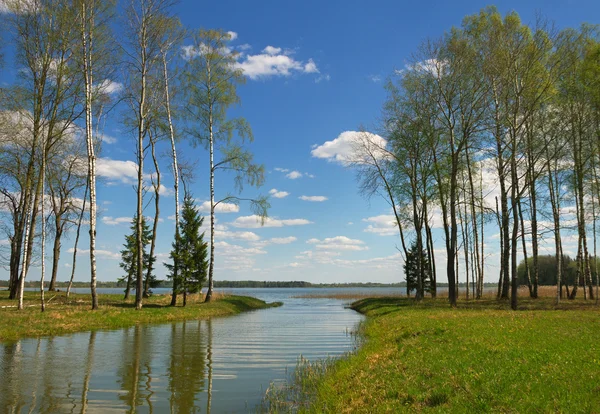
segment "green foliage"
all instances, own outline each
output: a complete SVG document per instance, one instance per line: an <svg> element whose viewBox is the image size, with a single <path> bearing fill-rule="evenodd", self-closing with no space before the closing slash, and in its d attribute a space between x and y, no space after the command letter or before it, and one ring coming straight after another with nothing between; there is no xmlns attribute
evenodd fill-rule
<svg viewBox="0 0 600 414"><path fill-rule="evenodd" d="M542 255L538 257L538 269L539 285L551 285L555 286L557 281L556 264L556 256L552 255ZM563 267L562 282L572 286L576 282L577 268L577 262L568 255L563 255ZM519 284L523 285L527 283L526 276L525 262L523 259L519 264L517 268ZM596 269L595 258L590 256L590 266L594 281L595 281ZM531 256L527 261L530 272L533 270L533 259Z"/></svg>
<svg viewBox="0 0 600 414"><path fill-rule="evenodd" d="M121 277L118 281L127 283L126 292L131 287L137 286L137 245L136 241L137 231L137 216L135 216L132 221L130 228L132 232L125 236L124 248L121 252L121 261L119 265L125 272L125 276ZM152 236L152 232L145 217L142 217L142 243L144 248L143 257L143 274L145 274L150 267L150 271L149 288L156 288L159 282L151 272L157 257L151 257L146 248L150 242Z"/></svg>
<svg viewBox="0 0 600 414"><path fill-rule="evenodd" d="M170 255L173 264L165 263L165 265L169 271L168 277L171 279L177 278L177 294L182 293L186 294L199 292L202 287L202 283L206 280L208 268L207 251L207 244L204 240L204 232L200 233L204 218L199 212L191 196L186 194L181 212L179 240L174 241Z"/></svg>
<svg viewBox="0 0 600 414"><path fill-rule="evenodd" d="M417 243L413 242L408 250L405 262L403 266L406 284L408 293L418 288L418 263L419 259L418 254ZM421 271L422 287L422 291L425 293L431 293L431 269L426 250L422 248L421 252L422 273Z"/></svg>

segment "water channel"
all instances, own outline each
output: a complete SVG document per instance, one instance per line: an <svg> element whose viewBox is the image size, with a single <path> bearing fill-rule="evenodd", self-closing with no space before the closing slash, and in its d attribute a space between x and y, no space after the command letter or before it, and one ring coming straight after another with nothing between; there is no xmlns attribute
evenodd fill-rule
<svg viewBox="0 0 600 414"><path fill-rule="evenodd" d="M266 389L271 383L284 381L301 355L310 360L340 355L353 349L355 341L351 333L363 317L344 306L349 300L302 298L295 297L313 293L316 289L220 289L232 293L254 296L269 302L283 301L283 307L255 311L229 317L155 325L141 325L123 329L81 333L36 339L25 339L12 343L0 344L0 407L7 412L102 412L186 412L217 413L254 412L260 404ZM325 294L324 289L317 289L316 293Z"/></svg>

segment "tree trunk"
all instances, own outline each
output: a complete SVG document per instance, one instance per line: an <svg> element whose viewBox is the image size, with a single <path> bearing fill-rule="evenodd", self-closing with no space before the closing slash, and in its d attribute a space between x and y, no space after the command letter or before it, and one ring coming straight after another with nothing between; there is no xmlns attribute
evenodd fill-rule
<svg viewBox="0 0 600 414"><path fill-rule="evenodd" d="M53 251L52 273L48 291L56 291L56 286L57 276L61 250L61 239L63 231L63 224L60 217L55 215L55 222L56 232L54 238Z"/></svg>
<svg viewBox="0 0 600 414"><path fill-rule="evenodd" d="M88 193L89 185L89 176L87 181L86 179L86 185L84 193L81 212L79 216L74 247L72 263L72 268L71 275L67 289L66 297L68 298L70 294L74 278L76 266L76 260L81 227L83 220Z"/></svg>
<svg viewBox="0 0 600 414"><path fill-rule="evenodd" d="M151 145L151 151L156 173L156 181L153 185L155 192L154 196L155 198L155 214L152 231L152 235L150 251L150 262L147 270L146 281L144 287L144 297L149 297L149 285L153 268L151 264L154 257L155 246L156 242L158 220L160 211L159 207L160 191L160 181L161 179L159 167L155 152L155 141L151 135L150 139Z"/></svg>
<svg viewBox="0 0 600 414"><path fill-rule="evenodd" d="M88 13L86 1L82 1L82 22L81 33L82 39L84 75L85 85L85 108L86 138L88 161L88 173L90 200L90 227L89 231L90 251L90 284L92 300L92 310L98 309L98 299L96 289L96 251L95 247L96 241L96 160L94 147L92 127L93 123L92 111L93 91L92 60L94 16L94 11L93 9Z"/></svg>
<svg viewBox="0 0 600 414"><path fill-rule="evenodd" d="M169 81L167 63L167 51L162 51L163 67L163 73L165 85L165 104L169 129L169 134L171 145L173 165L175 200L175 253L178 254L179 232L179 171L175 141L175 137L171 114L170 99ZM173 278L173 288L170 306L175 306L177 301L178 279L178 265L177 260L174 261Z"/></svg>
<svg viewBox="0 0 600 414"><path fill-rule="evenodd" d="M215 248L215 211L214 188L214 143L213 128L212 105L210 106L209 125L209 134L210 168L210 204L211 208L210 213L210 259L209 263L208 286L205 302L210 302L213 294L213 283ZM208 66L209 75L210 73L210 66Z"/></svg>

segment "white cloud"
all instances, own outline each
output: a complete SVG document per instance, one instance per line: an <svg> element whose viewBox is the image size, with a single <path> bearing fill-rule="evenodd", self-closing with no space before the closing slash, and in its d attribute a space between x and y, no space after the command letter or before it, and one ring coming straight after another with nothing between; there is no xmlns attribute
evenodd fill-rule
<svg viewBox="0 0 600 414"><path fill-rule="evenodd" d="M121 259L121 255L119 253L115 253L110 251L100 249L96 249L95 252L97 257L99 258L115 260L119 260ZM86 255L89 256L89 249L78 249L77 251L77 255L80 256ZM66 253L72 253L74 252L74 248L69 248Z"/></svg>
<svg viewBox="0 0 600 414"><path fill-rule="evenodd" d="M228 256L249 255L264 254L268 253L266 251L259 248L254 247L246 248L242 246L230 244L226 242L222 241L220 242L215 242L215 249L218 249L219 253L220 254Z"/></svg>
<svg viewBox="0 0 600 414"><path fill-rule="evenodd" d="M113 144L117 142L117 139L114 137L104 134L97 134L96 137L98 140L104 143L109 144Z"/></svg>
<svg viewBox="0 0 600 414"><path fill-rule="evenodd" d="M96 166L97 170L97 175L100 177L106 178L110 181L119 181L125 184L134 184L137 180L138 168L135 162L128 160L126 161L114 160L107 158L98 158Z"/></svg>
<svg viewBox="0 0 600 414"><path fill-rule="evenodd" d="M304 175L300 172L295 170L287 174L286 173L286 177L293 180L293 179L297 179L302 177Z"/></svg>
<svg viewBox="0 0 600 414"><path fill-rule="evenodd" d="M242 60L237 63L237 67L243 70L245 75L254 80L274 76L281 76L285 77L290 76L294 73L319 73L318 68L312 59L305 63L295 59L289 55L290 53L279 48L269 45L263 49L261 54L244 56Z"/></svg>
<svg viewBox="0 0 600 414"><path fill-rule="evenodd" d="M308 59L310 60L304 65L304 72L307 73L319 73L319 71L315 63L312 59Z"/></svg>
<svg viewBox="0 0 600 414"><path fill-rule="evenodd" d="M355 251L368 250L368 247L364 246L364 242L360 240L355 239L351 239L345 236L337 236L332 238L328 238L321 240L314 238L308 240L307 243L314 244L317 249L324 250L329 250L340 251L344 250Z"/></svg>
<svg viewBox="0 0 600 414"><path fill-rule="evenodd" d="M303 195L299 197L298 198L305 201L318 202L322 202L328 200L328 198L324 196L307 196Z"/></svg>
<svg viewBox="0 0 600 414"><path fill-rule="evenodd" d="M127 224L131 223L132 219L132 217L120 217L104 216L106 217L102 217L102 222L107 225L112 225Z"/></svg>
<svg viewBox="0 0 600 414"><path fill-rule="evenodd" d="M275 168L274 169L274 170L279 172L286 173L290 171L291 170L283 168L277 167Z"/></svg>
<svg viewBox="0 0 600 414"><path fill-rule="evenodd" d="M378 75L369 75L368 77L372 82L377 83L381 81L383 79Z"/></svg>
<svg viewBox="0 0 600 414"><path fill-rule="evenodd" d="M388 154L384 151L387 144L385 139L378 135L369 132L349 131L345 131L332 141L327 141L321 145L314 147L311 152L311 155L316 158L328 159L328 161L337 162L343 165L348 165L352 163L364 163L368 162L368 154L371 153L377 158L384 158Z"/></svg>
<svg viewBox="0 0 600 414"><path fill-rule="evenodd" d="M161 184L159 188L159 194L165 196L169 196L174 195L174 189L172 189Z"/></svg>
<svg viewBox="0 0 600 414"><path fill-rule="evenodd" d="M232 203L221 202L215 206L215 213L235 213L239 212L239 205ZM210 212L210 201L205 201L198 207L199 211L204 212Z"/></svg>
<svg viewBox="0 0 600 414"><path fill-rule="evenodd" d="M261 220L260 216L256 215L252 215L250 216L242 216L235 219L231 224L232 226L240 228L250 228L271 227L275 227L294 226L311 224L310 220L302 219L280 219L267 217L264 221L264 225L261 225Z"/></svg>
<svg viewBox="0 0 600 414"><path fill-rule="evenodd" d="M274 47L269 45L263 49L263 53L265 53L269 55L277 55L281 53L282 49L277 47Z"/></svg>
<svg viewBox="0 0 600 414"><path fill-rule="evenodd" d="M98 89L103 93L111 95L116 94L122 91L124 87L123 83L116 82L109 80L104 80L98 85Z"/></svg>
<svg viewBox="0 0 600 414"><path fill-rule="evenodd" d="M227 33L229 34L230 38L229 40L232 41L237 39L238 38L238 34L237 33L232 31L228 31Z"/></svg>
<svg viewBox="0 0 600 414"><path fill-rule="evenodd" d="M293 236L288 236L290 237L276 238L271 238L269 241L270 243L275 244L289 244L297 240L297 238Z"/></svg>
<svg viewBox="0 0 600 414"><path fill-rule="evenodd" d="M278 191L278 190L274 188L269 191L269 194L276 198L284 198L288 196L289 194L289 192L283 191Z"/></svg>
<svg viewBox="0 0 600 414"><path fill-rule="evenodd" d="M218 239L232 239L246 241L256 241L260 240L260 236L255 233L247 231L239 232L235 232L223 230L215 230L215 237Z"/></svg>
<svg viewBox="0 0 600 414"><path fill-rule="evenodd" d="M371 217L361 220L370 224L363 230L366 232L375 233L383 236L398 235L397 223L394 215L381 215L377 216Z"/></svg>

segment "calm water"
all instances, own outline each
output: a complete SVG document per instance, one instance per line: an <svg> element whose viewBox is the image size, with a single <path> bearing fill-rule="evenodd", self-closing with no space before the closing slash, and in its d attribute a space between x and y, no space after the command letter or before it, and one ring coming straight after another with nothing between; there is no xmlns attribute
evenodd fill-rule
<svg viewBox="0 0 600 414"><path fill-rule="evenodd" d="M301 354L311 360L331 356L337 356L353 349L355 341L349 333L361 319L360 315L344 307L344 301L327 299L301 299L294 296L310 293L325 294L325 289L217 289L223 291L254 296L267 301L284 301L284 307L256 311L230 317L156 325L143 325L118 330L81 333L40 339L26 339L10 344L0 345L0 409L9 412L170 412L211 412L218 413L255 411L270 383L284 380Z"/></svg>

